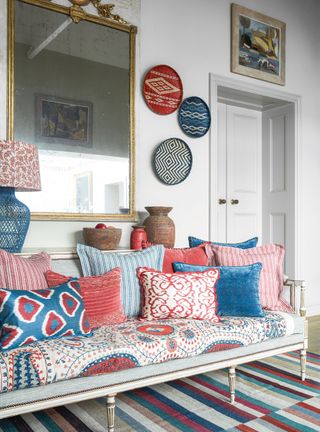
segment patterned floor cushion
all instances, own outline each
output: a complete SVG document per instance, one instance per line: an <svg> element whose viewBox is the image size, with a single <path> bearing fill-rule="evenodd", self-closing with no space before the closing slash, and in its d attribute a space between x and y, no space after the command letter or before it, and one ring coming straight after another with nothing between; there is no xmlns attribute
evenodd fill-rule
<svg viewBox="0 0 320 432"><path fill-rule="evenodd" d="M181 319L175 319L152 322L133 320L111 326L105 326L95 330L93 336L88 338L80 337L66 337L59 339L37 342L26 346L0 353L0 392L4 392L41 385L78 377L95 375L163 362L170 360L195 356L200 354L223 350L257 343L270 339L292 334L294 330L293 319L289 314L268 312L264 318L238 318L222 317L221 322L215 323L204 321Z"/></svg>

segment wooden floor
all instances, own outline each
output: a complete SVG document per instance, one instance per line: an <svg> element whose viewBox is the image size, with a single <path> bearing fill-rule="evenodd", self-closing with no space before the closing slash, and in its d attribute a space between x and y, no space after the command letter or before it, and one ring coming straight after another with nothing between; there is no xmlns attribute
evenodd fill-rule
<svg viewBox="0 0 320 432"><path fill-rule="evenodd" d="M320 354L320 315L319 315L308 318L309 333L308 338L309 345L308 350L308 351Z"/></svg>

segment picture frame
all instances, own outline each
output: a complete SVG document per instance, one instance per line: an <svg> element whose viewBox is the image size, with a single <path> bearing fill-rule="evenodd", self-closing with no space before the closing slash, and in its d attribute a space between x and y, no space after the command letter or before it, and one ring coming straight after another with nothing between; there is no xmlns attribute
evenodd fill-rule
<svg viewBox="0 0 320 432"><path fill-rule="evenodd" d="M231 72L266 81L280 85L285 85L285 54L286 24L283 22L237 4L232 4L231 9L232 22L231 42Z"/></svg>
<svg viewBox="0 0 320 432"><path fill-rule="evenodd" d="M36 123L35 128L37 142L53 143L74 146L92 147L92 113L93 109L92 102L80 101L54 96L40 94L36 94L36 112L35 119Z"/></svg>

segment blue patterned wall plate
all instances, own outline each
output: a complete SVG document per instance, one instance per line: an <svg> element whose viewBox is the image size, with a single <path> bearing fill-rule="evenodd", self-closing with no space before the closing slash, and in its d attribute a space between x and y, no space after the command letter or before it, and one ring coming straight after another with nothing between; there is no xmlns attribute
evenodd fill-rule
<svg viewBox="0 0 320 432"><path fill-rule="evenodd" d="M191 171L192 163L192 154L190 149L186 143L182 140L177 138L171 138L162 142L156 149L153 156L153 164L156 175L162 182L168 185L175 185L180 183L185 180Z"/></svg>
<svg viewBox="0 0 320 432"><path fill-rule="evenodd" d="M209 107L201 98L194 96L184 99L180 106L178 113L178 121L181 128L189 137L195 138L204 136L210 128L211 121L211 117Z"/></svg>

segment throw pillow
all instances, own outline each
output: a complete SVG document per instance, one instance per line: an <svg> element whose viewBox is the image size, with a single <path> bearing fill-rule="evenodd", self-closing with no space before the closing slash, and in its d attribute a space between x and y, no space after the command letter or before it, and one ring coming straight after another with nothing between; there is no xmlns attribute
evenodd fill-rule
<svg viewBox="0 0 320 432"><path fill-rule="evenodd" d="M232 247L243 249L246 249L256 247L258 241L258 237L255 237L248 240L242 242L236 243L226 243L212 242L212 244L221 246ZM193 248L205 243L211 243L211 242L203 240L200 239L195 237L189 236L188 239L190 248Z"/></svg>
<svg viewBox="0 0 320 432"><path fill-rule="evenodd" d="M2 350L7 350L19 347L36 341L55 338L65 336L87 336L91 334L91 330L87 319L83 302L79 290L79 284L75 281L71 281L53 289L46 289L33 291L0 289L0 321L2 325L2 330L0 340L0 345Z"/></svg>
<svg viewBox="0 0 320 432"><path fill-rule="evenodd" d="M292 308L282 296L283 288L283 272L284 250L283 246L272 244L265 245L254 248L246 249L233 248L207 244L206 247L210 248L213 252L215 261L217 266L240 266L252 264L258 262L262 263L262 269L260 279L260 299L262 307L269 310L275 310L287 312L292 312Z"/></svg>
<svg viewBox="0 0 320 432"><path fill-rule="evenodd" d="M95 328L107 325L124 322L126 319L121 301L121 271L118 267L100 276L84 277L77 278L89 322L91 328ZM49 287L54 287L69 281L72 278L52 271L46 271L45 276Z"/></svg>
<svg viewBox="0 0 320 432"><path fill-rule="evenodd" d="M27 290L43 289L48 287L44 274L46 271L51 269L51 257L45 252L33 255L28 258L17 256L4 250L0 250L0 288Z"/></svg>
<svg viewBox="0 0 320 432"><path fill-rule="evenodd" d="M136 272L137 267L150 267L158 270L162 270L164 250L163 245L152 246L140 251L125 254L117 253L106 253L94 248L80 244L78 244L77 251L81 264L84 276L94 276L103 274L116 267L121 267L121 296L125 313L128 318L136 317L139 315L141 306L141 292Z"/></svg>
<svg viewBox="0 0 320 432"><path fill-rule="evenodd" d="M195 272L179 274L177 273L165 273L146 268L139 268L137 272L142 288L142 300L143 298L141 319L149 321L154 320L177 318L183 318L204 320L208 320L214 322L219 322L219 318L216 314L216 306L217 308L215 285L219 277L219 269L212 269L202 272L204 273Z"/></svg>
<svg viewBox="0 0 320 432"><path fill-rule="evenodd" d="M167 248L165 249L163 265L162 271L165 273L174 273L173 263L178 261L190 264L201 265L207 266L212 263L210 257L213 254L208 250L210 256L207 255L204 245L200 245L200 246L192 248Z"/></svg>
<svg viewBox="0 0 320 432"><path fill-rule="evenodd" d="M258 263L246 266L224 266L218 267L196 266L178 262L173 264L176 272L202 272L212 268L218 268L220 273L220 277L216 284L217 300L218 306L217 311L217 315L222 316L255 317L262 317L265 315L260 304L259 281L262 264Z"/></svg>

